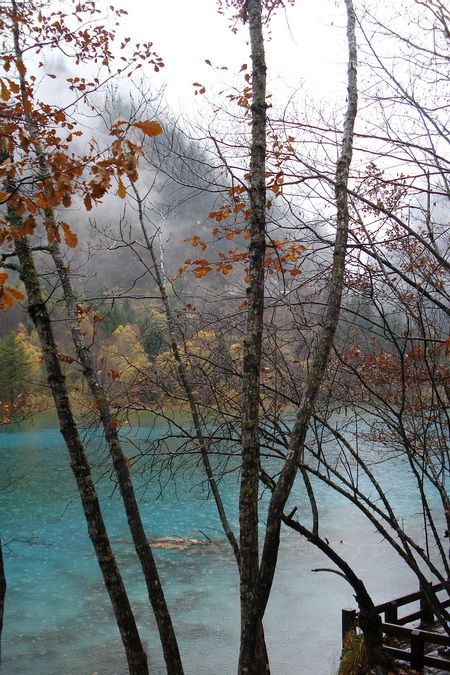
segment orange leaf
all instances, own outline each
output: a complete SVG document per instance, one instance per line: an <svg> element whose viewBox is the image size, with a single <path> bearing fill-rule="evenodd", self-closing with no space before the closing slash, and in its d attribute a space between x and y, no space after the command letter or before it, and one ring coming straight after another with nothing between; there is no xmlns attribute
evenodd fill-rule
<svg viewBox="0 0 450 675"><path fill-rule="evenodd" d="M146 121L134 123L131 125L139 129L146 135L150 137L153 137L161 134L163 130L160 124L155 121L150 121L146 120Z"/></svg>
<svg viewBox="0 0 450 675"><path fill-rule="evenodd" d="M25 75L26 73L26 68L23 62L19 60L16 60L16 66L18 71L21 75Z"/></svg>
<svg viewBox="0 0 450 675"><path fill-rule="evenodd" d="M66 243L69 247L74 248L77 246L78 242L78 238L76 234L72 232L68 224L63 222L60 223L60 224L64 232L64 238Z"/></svg>
<svg viewBox="0 0 450 675"><path fill-rule="evenodd" d="M38 196L37 201L39 208L46 209L48 205L47 200L45 194L41 192Z"/></svg>
<svg viewBox="0 0 450 675"><path fill-rule="evenodd" d="M26 298L25 297L22 293L17 290L13 288L7 288L8 292L17 300L23 300Z"/></svg>
<svg viewBox="0 0 450 675"><path fill-rule="evenodd" d="M3 101L7 101L10 99L11 95L9 90L5 85L3 81L0 81L1 88L1 92L0 94L1 98Z"/></svg>
<svg viewBox="0 0 450 675"><path fill-rule="evenodd" d="M123 182L119 176L118 183L117 195L122 199L124 199L126 197L127 193L126 188Z"/></svg>
<svg viewBox="0 0 450 675"><path fill-rule="evenodd" d="M84 200L84 204L87 211L93 210L92 209L92 201L89 195L85 195Z"/></svg>
<svg viewBox="0 0 450 675"><path fill-rule="evenodd" d="M61 362L70 364L74 362L75 360L73 357L59 353L58 356L59 361Z"/></svg>
<svg viewBox="0 0 450 675"><path fill-rule="evenodd" d="M9 79L8 78L8 83L11 91L16 94L20 92L20 85L15 82Z"/></svg>

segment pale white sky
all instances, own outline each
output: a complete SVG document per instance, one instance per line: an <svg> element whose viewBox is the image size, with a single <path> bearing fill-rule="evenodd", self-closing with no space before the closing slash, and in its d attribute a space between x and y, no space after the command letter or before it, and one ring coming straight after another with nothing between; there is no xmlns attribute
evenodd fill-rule
<svg viewBox="0 0 450 675"><path fill-rule="evenodd" d="M170 104L189 113L194 103L194 81L206 85L209 96L221 90L226 83L235 82L235 74L245 62L250 63L246 29L241 27L235 36L229 28L229 19L218 14L215 0L176 0L156 1L130 0L124 5L129 15L123 19L122 31L136 41L152 41L156 50L165 61L166 67L155 78L155 87L167 81L166 95ZM291 92L301 86L303 79L311 92L328 99L337 92L345 97L347 53L346 49L344 3L336 0L298 0L296 5L278 13L271 25L272 37L266 47L270 87L281 78L279 87ZM218 66L228 66L231 75L211 68L205 64L205 58Z"/></svg>

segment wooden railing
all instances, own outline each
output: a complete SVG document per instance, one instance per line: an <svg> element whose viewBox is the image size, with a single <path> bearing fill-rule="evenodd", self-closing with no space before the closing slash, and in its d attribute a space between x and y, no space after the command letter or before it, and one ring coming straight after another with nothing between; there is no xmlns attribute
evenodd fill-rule
<svg viewBox="0 0 450 675"><path fill-rule="evenodd" d="M382 630L386 637L385 649L395 658L410 663L413 669L422 670L425 665L450 672L450 658L444 658L430 654L439 647L450 650L450 637L446 634L442 634L419 628L409 628L404 625L420 619L421 625L432 624L435 620L434 612L428 604L423 590L374 607L378 614L383 615ZM358 626L358 613L354 610L342 610L342 634L343 640L348 630ZM399 609L418 602L419 609L408 614L399 616ZM444 609L450 606L450 598L440 600L440 607ZM436 594L444 589L443 584L437 584L432 587ZM390 643L390 638L395 638L405 646Z"/></svg>

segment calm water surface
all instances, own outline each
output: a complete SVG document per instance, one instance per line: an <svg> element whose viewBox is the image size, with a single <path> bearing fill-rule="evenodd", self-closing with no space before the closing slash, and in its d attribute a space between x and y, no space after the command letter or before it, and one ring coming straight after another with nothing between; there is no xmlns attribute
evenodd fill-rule
<svg viewBox="0 0 450 675"><path fill-rule="evenodd" d="M2 675L92 675L125 675L127 671L118 633L88 535L60 431L27 427L20 431L0 433L0 527L4 541L11 542L4 554L8 587L4 627ZM177 487L168 482L161 500L159 486L152 482L142 494L142 513L149 538L175 535L201 537L204 531L214 543L185 550L154 550L176 629L187 675L233 675L236 671L239 621L237 568L222 535L213 504L204 497L201 471L180 475ZM355 607L351 589L335 574L311 572L316 567L332 567L320 553L294 533L285 531L271 600L265 622L273 675L331 675L335 672L340 646L340 610ZM319 486L322 508L322 531L363 578L377 603L416 589L416 583L397 557L347 504ZM144 585L113 483L100 467L101 453L93 451L104 514L148 652L151 673L159 675L165 672L155 627ZM237 475L233 474L221 484L232 521L236 524ZM399 481L391 476L399 503L407 514L413 507L410 502L414 492L402 476ZM299 492L292 504L307 505Z"/></svg>

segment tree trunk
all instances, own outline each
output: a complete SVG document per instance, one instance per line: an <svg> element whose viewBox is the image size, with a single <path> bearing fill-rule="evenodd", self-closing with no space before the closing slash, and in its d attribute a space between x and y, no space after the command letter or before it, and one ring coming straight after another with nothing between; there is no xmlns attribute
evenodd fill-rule
<svg viewBox="0 0 450 675"><path fill-rule="evenodd" d="M44 357L48 383L52 392L59 420L60 428L69 452L71 465L77 484L91 539L103 577L104 582L109 594L125 650L130 673L134 675L144 675L148 674L147 657L142 645L126 590L113 552L111 548L87 458L71 410L64 376L62 372L48 310L40 288L39 280L30 248L25 237L15 241L15 251L19 261L19 269L20 277L25 286L28 299L28 311L38 333ZM9 207L9 218L13 228L17 225L17 214Z"/></svg>
<svg viewBox="0 0 450 675"><path fill-rule="evenodd" d="M131 477L117 432L112 420L108 394L99 382L90 352L83 335L77 313L76 298L63 260L60 254L58 245L54 243L49 247L56 267L62 287L70 323L70 328L77 355L83 369L83 373L98 410L116 475L135 549L140 561L144 576L150 601L155 617L163 650L167 671L171 675L183 675L183 669L175 633L152 551L145 532ZM50 212L45 215L52 221L55 216Z"/></svg>
<svg viewBox="0 0 450 675"><path fill-rule="evenodd" d="M186 394L198 442L204 468L224 532L230 544L239 568L240 564L240 552L238 543L227 517L224 505L209 457L208 446L202 428L202 424L198 406L188 374L181 357L176 335L176 325L171 306L162 275L154 249L152 241L149 236L144 221L143 207L142 200L134 183L130 183L137 200L139 220L145 243L151 257L154 275L162 301L166 318L171 351L176 363L178 378Z"/></svg>
<svg viewBox="0 0 450 675"><path fill-rule="evenodd" d="M2 540L0 536L0 665L2 658L2 634L4 614L6 591L7 587L5 573L4 568L3 549Z"/></svg>
<svg viewBox="0 0 450 675"><path fill-rule="evenodd" d="M245 598L247 611L244 620L241 637L240 673L257 673L254 668L256 648L256 636L264 615L269 597L276 568L280 539L280 532L283 510L292 488L303 453L306 435L315 402L323 381L340 314L349 226L348 187L349 170L352 156L354 123L356 118L357 104L355 16L352 0L345 0L348 19L347 33L349 50L348 71L348 103L340 155L337 162L335 180L335 189L337 224L330 283L330 290L320 332L313 353L310 370L303 391L290 441L287 457L272 495L268 510L266 532L259 572L253 585L248 584L246 589L251 595ZM248 2L249 11L253 4ZM258 108L258 104L255 100L254 107ZM244 552L241 546L242 557Z"/></svg>
<svg viewBox="0 0 450 675"><path fill-rule="evenodd" d="M150 601L155 615L168 672L172 675L183 675L183 670L176 637L152 552L145 533L130 474L115 427L112 421L108 395L99 382L90 352L83 337L77 312L75 295L56 240L49 247L63 290L73 342L87 382L92 395L98 408L106 439L117 477L134 545L141 564L148 591ZM48 177L47 158L37 139L37 127L28 111L25 115L26 125L31 136L34 140L42 181ZM28 99L24 68L19 70L19 75L24 111L31 105ZM12 28L16 58L18 62L23 62L19 38L19 25L17 21ZM46 222L53 225L56 231L55 212L51 209L43 209ZM13 0L13 11L17 14L15 0ZM61 387L65 386L62 380Z"/></svg>
<svg viewBox="0 0 450 675"><path fill-rule="evenodd" d="M269 671L268 661L263 639L262 620L255 623L250 641L245 631L259 569L258 532L258 499L260 455L259 421L261 357L264 307L264 292L266 236L266 179L265 175L266 147L266 70L262 22L262 8L260 0L248 0L246 7L250 35L252 66L252 133L249 188L250 218L250 231L248 273L250 280L247 289L247 301L248 305L246 335L243 347L242 459L240 498L239 502L241 567L240 571L241 637L239 673L259 675Z"/></svg>
<svg viewBox="0 0 450 675"><path fill-rule="evenodd" d="M394 669L393 661L384 648L383 632L381 626L382 622L380 616L376 611L373 601L361 579L359 579L347 562L341 558L334 549L315 533L310 531L295 520L290 516L283 515L282 519L285 524L293 529L322 551L341 571L327 570L341 575L352 586L359 611L359 626L363 634L367 657L369 666L378 668L377 672L381 675Z"/></svg>

